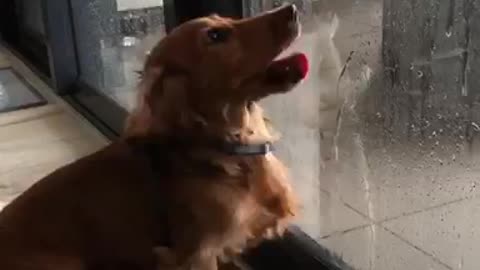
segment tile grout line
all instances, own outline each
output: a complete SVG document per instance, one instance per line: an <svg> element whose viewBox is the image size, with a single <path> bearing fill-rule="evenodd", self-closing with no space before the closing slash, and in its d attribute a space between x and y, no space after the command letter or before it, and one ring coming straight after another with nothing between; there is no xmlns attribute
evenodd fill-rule
<svg viewBox="0 0 480 270"><path fill-rule="evenodd" d="M453 204L473 199L478 198L478 194L477 196L469 196L454 200L437 205L429 207L419 210L408 213L403 214L395 217L385 219L376 223L375 224L395 237L407 244L411 246L418 251L429 257L436 262L442 265L448 269L453 270L449 265L443 262L435 256L418 246L412 243L404 237L385 226L385 223L388 222L405 217L407 217L422 213L440 208Z"/></svg>
<svg viewBox="0 0 480 270"><path fill-rule="evenodd" d="M381 228L388 232L395 237L399 239L405 243L411 246L418 251L422 253L426 256L431 258L434 261L440 264L450 270L453 270L453 268L447 264L438 259L437 257L430 253L426 251L414 244L389 229L382 226Z"/></svg>
<svg viewBox="0 0 480 270"><path fill-rule="evenodd" d="M375 224L381 225L387 222L388 222L405 217L407 217L418 214L426 212L432 210L440 208L453 204L472 199L478 198L478 194L473 196L468 196L453 200L421 209L410 212L404 213L401 214L393 217L382 219L384 220L375 221L374 220Z"/></svg>
<svg viewBox="0 0 480 270"><path fill-rule="evenodd" d="M337 236L344 235L350 232L357 230L363 229L371 226L376 224L370 223L366 224L365 224L353 227L353 228L346 229L344 230L334 231L327 235L321 236L317 239L321 239L323 240L327 239L331 237Z"/></svg>
<svg viewBox="0 0 480 270"><path fill-rule="evenodd" d="M420 247L412 243L400 235L394 232L385 226L384 223L405 217L411 216L447 206L453 204L473 199L480 197L477 195L475 196L469 196L450 201L440 204L407 213L402 214L394 217L388 218L382 220L376 221L372 219L341 199L342 198L338 199L344 206L350 209L356 213L367 219L371 223L367 224L358 226L348 229L341 231L333 232L325 236L318 238L324 240L334 236L344 235L350 232L366 228L370 226L375 225L386 231L403 242L412 247L426 256L431 258L434 261L442 265L448 269L453 270L453 268L448 265L440 260L435 256L426 251ZM329 196L335 199L330 192L323 189L320 190L325 193Z"/></svg>
<svg viewBox="0 0 480 270"><path fill-rule="evenodd" d="M363 213L359 210L349 204L350 203L345 202L342 198L339 198L335 200L337 200L341 203L346 207L359 215L366 219L371 223L369 224L373 224L376 222L368 216ZM325 193L329 196L335 199L336 198L332 196L330 192L321 188L320 187L320 191Z"/></svg>
<svg viewBox="0 0 480 270"><path fill-rule="evenodd" d="M359 226L357 226L353 228L341 231L334 232L329 234L329 235L318 238L320 240L326 240L332 237L344 235L346 234L354 231L363 229L373 225L377 225L378 226L382 229L389 233L396 238L403 242L409 246L410 246L424 255L430 258L435 262L440 264L445 267L449 270L453 270L453 268L448 265L440 260L435 256L426 251L420 247L412 243L404 238L400 235L378 224L372 223L371 224L367 224Z"/></svg>
<svg viewBox="0 0 480 270"><path fill-rule="evenodd" d="M365 218L373 225L380 225L386 222L392 221L401 218L425 212L446 206L456 203L472 199L478 198L480 195L472 195L449 201L421 209L413 211L400 214L399 215L383 219L377 221L371 218L370 217L341 199L342 198L336 199L346 207ZM330 192L323 189L320 190L335 199Z"/></svg>

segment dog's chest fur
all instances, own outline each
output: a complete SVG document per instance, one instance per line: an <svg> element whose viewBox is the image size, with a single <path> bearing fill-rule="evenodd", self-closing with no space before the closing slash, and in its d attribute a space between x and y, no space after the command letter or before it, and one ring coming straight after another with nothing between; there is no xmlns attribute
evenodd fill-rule
<svg viewBox="0 0 480 270"><path fill-rule="evenodd" d="M280 221L289 217L293 210L290 207L290 202L285 200L290 199L288 186L284 174L280 173L279 161L272 155L240 157L236 156L210 156L206 154L200 162L198 157L180 158L175 153L169 163L169 167L177 172L170 172L165 183L165 196L167 203L169 226L172 230L172 241L178 247L177 254L188 253L188 250L195 250L212 255L216 257L227 258L239 253L252 242L260 241L259 239L278 232L283 225ZM195 170L203 167L202 171Z"/></svg>

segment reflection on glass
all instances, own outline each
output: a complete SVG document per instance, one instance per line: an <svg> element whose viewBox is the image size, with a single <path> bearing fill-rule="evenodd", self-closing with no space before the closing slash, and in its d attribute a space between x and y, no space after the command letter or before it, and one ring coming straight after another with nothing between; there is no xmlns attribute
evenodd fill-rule
<svg viewBox="0 0 480 270"><path fill-rule="evenodd" d="M71 1L77 49L79 55L80 71L81 80L114 100L127 109L131 109L134 104L136 84L138 80L136 71L140 70L146 52L154 42L159 40L164 34L164 22L162 1L142 0L138 1L128 0L88 0L86 1Z"/></svg>
<svg viewBox="0 0 480 270"><path fill-rule="evenodd" d="M311 237L340 256L355 269L478 269L480 265L477 253L480 247L480 203L478 183L480 179L480 159L479 148L480 116L477 89L480 85L478 50L480 46L480 6L478 1L466 0L434 0L412 1L377 0L345 0L333 1L295 0L303 14L304 32L292 49L306 52L311 60L311 72L308 79L296 90L287 95L271 98L266 103L267 111L284 136L278 153L288 162L297 189L303 201L303 214L297 222ZM271 8L282 1L251 1L247 11L254 13Z"/></svg>

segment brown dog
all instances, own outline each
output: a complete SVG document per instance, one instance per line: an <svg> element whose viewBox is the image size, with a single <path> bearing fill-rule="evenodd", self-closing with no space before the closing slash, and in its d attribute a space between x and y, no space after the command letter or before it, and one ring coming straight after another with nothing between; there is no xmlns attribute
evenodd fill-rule
<svg viewBox="0 0 480 270"><path fill-rule="evenodd" d="M131 115L123 138L102 150L58 170L41 180L7 206L0 214L0 269L16 270L97 269L154 269L159 263L161 268L216 269L217 258L233 256L246 247L272 235L279 235L295 212L295 201L282 164L267 150L274 138L270 133L260 108L255 102L271 94L286 92L305 77L307 70L306 59L301 53L273 61L298 35L299 27L295 6L286 6L252 19L234 20L213 16L188 22L174 30L153 49L144 67L138 107Z"/></svg>

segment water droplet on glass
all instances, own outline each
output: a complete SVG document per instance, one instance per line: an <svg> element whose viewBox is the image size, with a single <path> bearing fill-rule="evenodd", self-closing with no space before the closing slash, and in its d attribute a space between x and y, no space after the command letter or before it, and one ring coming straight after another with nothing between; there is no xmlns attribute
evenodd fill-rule
<svg viewBox="0 0 480 270"><path fill-rule="evenodd" d="M461 92L462 96L466 97L467 95L468 97L467 87L464 85L462 85Z"/></svg>
<svg viewBox="0 0 480 270"><path fill-rule="evenodd" d="M473 122L470 124L474 127L475 131L480 132L480 127L477 123Z"/></svg>

